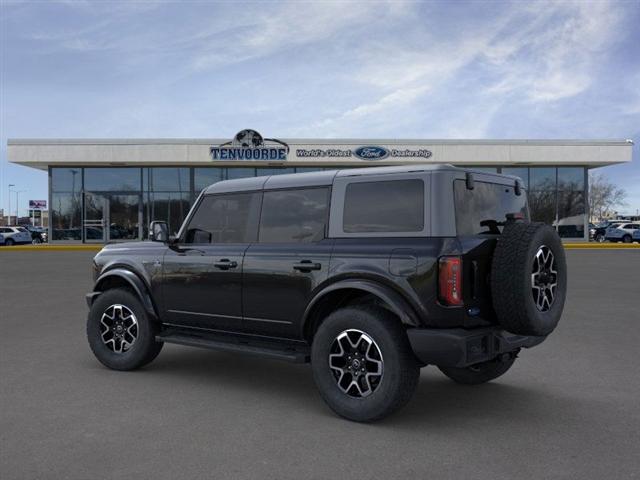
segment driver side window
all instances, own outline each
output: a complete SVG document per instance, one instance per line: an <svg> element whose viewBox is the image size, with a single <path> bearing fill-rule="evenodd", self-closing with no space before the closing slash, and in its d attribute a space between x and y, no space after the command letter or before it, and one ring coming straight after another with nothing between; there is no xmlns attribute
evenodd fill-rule
<svg viewBox="0 0 640 480"><path fill-rule="evenodd" d="M256 240L261 198L261 193L231 193L233 194L209 195L204 197L190 221L185 236L185 243L190 244L248 243Z"/></svg>

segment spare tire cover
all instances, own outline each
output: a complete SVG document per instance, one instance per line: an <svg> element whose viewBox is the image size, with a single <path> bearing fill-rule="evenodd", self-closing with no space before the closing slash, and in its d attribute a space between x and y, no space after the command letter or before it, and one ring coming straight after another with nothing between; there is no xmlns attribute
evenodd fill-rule
<svg viewBox="0 0 640 480"><path fill-rule="evenodd" d="M541 223L516 222L505 226L495 248L491 273L491 288L493 305L500 325L506 330L515 334L542 336L550 334L557 326L563 310L567 287L567 272L565 254L560 238L551 226Z"/></svg>

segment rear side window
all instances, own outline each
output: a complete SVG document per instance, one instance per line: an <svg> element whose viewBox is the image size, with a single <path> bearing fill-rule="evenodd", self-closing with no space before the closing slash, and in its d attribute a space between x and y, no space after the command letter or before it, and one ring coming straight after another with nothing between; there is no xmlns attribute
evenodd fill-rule
<svg viewBox="0 0 640 480"><path fill-rule="evenodd" d="M261 194L257 193L239 193L237 194L211 195L203 198L190 221L186 231L185 242L190 244L245 243L256 241Z"/></svg>
<svg viewBox="0 0 640 480"><path fill-rule="evenodd" d="M297 189L264 192L259 234L259 242L272 243L286 242L297 243L306 243L320 240L324 238L326 224L328 216L329 194L329 188L311 188L307 189Z"/></svg>
<svg viewBox="0 0 640 480"><path fill-rule="evenodd" d="M424 213L425 209L424 186L423 180L417 179L399 180L350 183L346 188L344 204L343 231L347 233L378 232L421 232L424 228Z"/></svg>
<svg viewBox="0 0 640 480"><path fill-rule="evenodd" d="M458 235L470 235L500 233L502 226L496 224L506 221L506 215L510 213L520 214L528 221L528 207L525 193L519 196L515 195L514 188L510 186L476 181L473 190L466 189L465 180L455 180L454 189L457 231Z"/></svg>

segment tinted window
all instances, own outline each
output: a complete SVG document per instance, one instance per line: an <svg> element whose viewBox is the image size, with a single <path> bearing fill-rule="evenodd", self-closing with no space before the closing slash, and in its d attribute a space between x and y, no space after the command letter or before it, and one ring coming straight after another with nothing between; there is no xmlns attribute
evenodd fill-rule
<svg viewBox="0 0 640 480"><path fill-rule="evenodd" d="M418 179L402 180L352 183L347 186L345 196L344 206L343 229L345 233L376 232L421 232L424 227L424 214L425 206L423 181Z"/></svg>
<svg viewBox="0 0 640 480"><path fill-rule="evenodd" d="M315 188L311 189L302 189L264 192L259 238L259 242L313 242L324 238L324 234L329 200L329 190L325 188Z"/></svg>
<svg viewBox="0 0 640 480"><path fill-rule="evenodd" d="M486 233L498 233L495 229L501 230L494 222L505 222L507 213L521 213L528 219L528 212L525 195L516 196L513 187L476 181L473 190L466 189L465 180L455 180L454 187L456 218L456 223L458 235L472 235Z"/></svg>
<svg viewBox="0 0 640 480"><path fill-rule="evenodd" d="M260 207L260 193L242 193L240 194L210 195L203 198L189 224L185 238L186 243L243 243L255 241L257 230L257 223Z"/></svg>
<svg viewBox="0 0 640 480"><path fill-rule="evenodd" d="M141 188L141 169L132 167L114 168L84 168L84 187L86 191L139 191Z"/></svg>

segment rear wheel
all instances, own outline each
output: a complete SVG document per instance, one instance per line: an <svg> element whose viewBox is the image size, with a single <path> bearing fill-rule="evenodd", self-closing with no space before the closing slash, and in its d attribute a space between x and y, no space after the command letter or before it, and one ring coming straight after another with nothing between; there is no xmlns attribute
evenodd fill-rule
<svg viewBox="0 0 640 480"><path fill-rule="evenodd" d="M314 380L322 397L332 410L341 416L354 421L372 421L381 419L397 410L407 403L416 389L419 377L419 366L411 349L404 329L396 317L384 309L368 307L348 307L334 312L322 322L313 340L311 357Z"/></svg>
<svg viewBox="0 0 640 480"><path fill-rule="evenodd" d="M509 370L515 361L517 355L515 354L506 354L493 360L463 368L447 367L438 367L443 374L457 383L468 385L475 385L488 382L501 376Z"/></svg>
<svg viewBox="0 0 640 480"><path fill-rule="evenodd" d="M631 236L627 234L627 235L624 236L623 239L622 239L624 243L631 243L632 241L632 240Z"/></svg>
<svg viewBox="0 0 640 480"><path fill-rule="evenodd" d="M97 359L107 367L117 370L131 370L144 366L153 360L159 353L163 346L163 342L156 342L155 337L158 331L158 325L152 321L137 296L127 289L118 288L106 291L96 299L90 309L87 321L87 336L90 347Z"/></svg>

